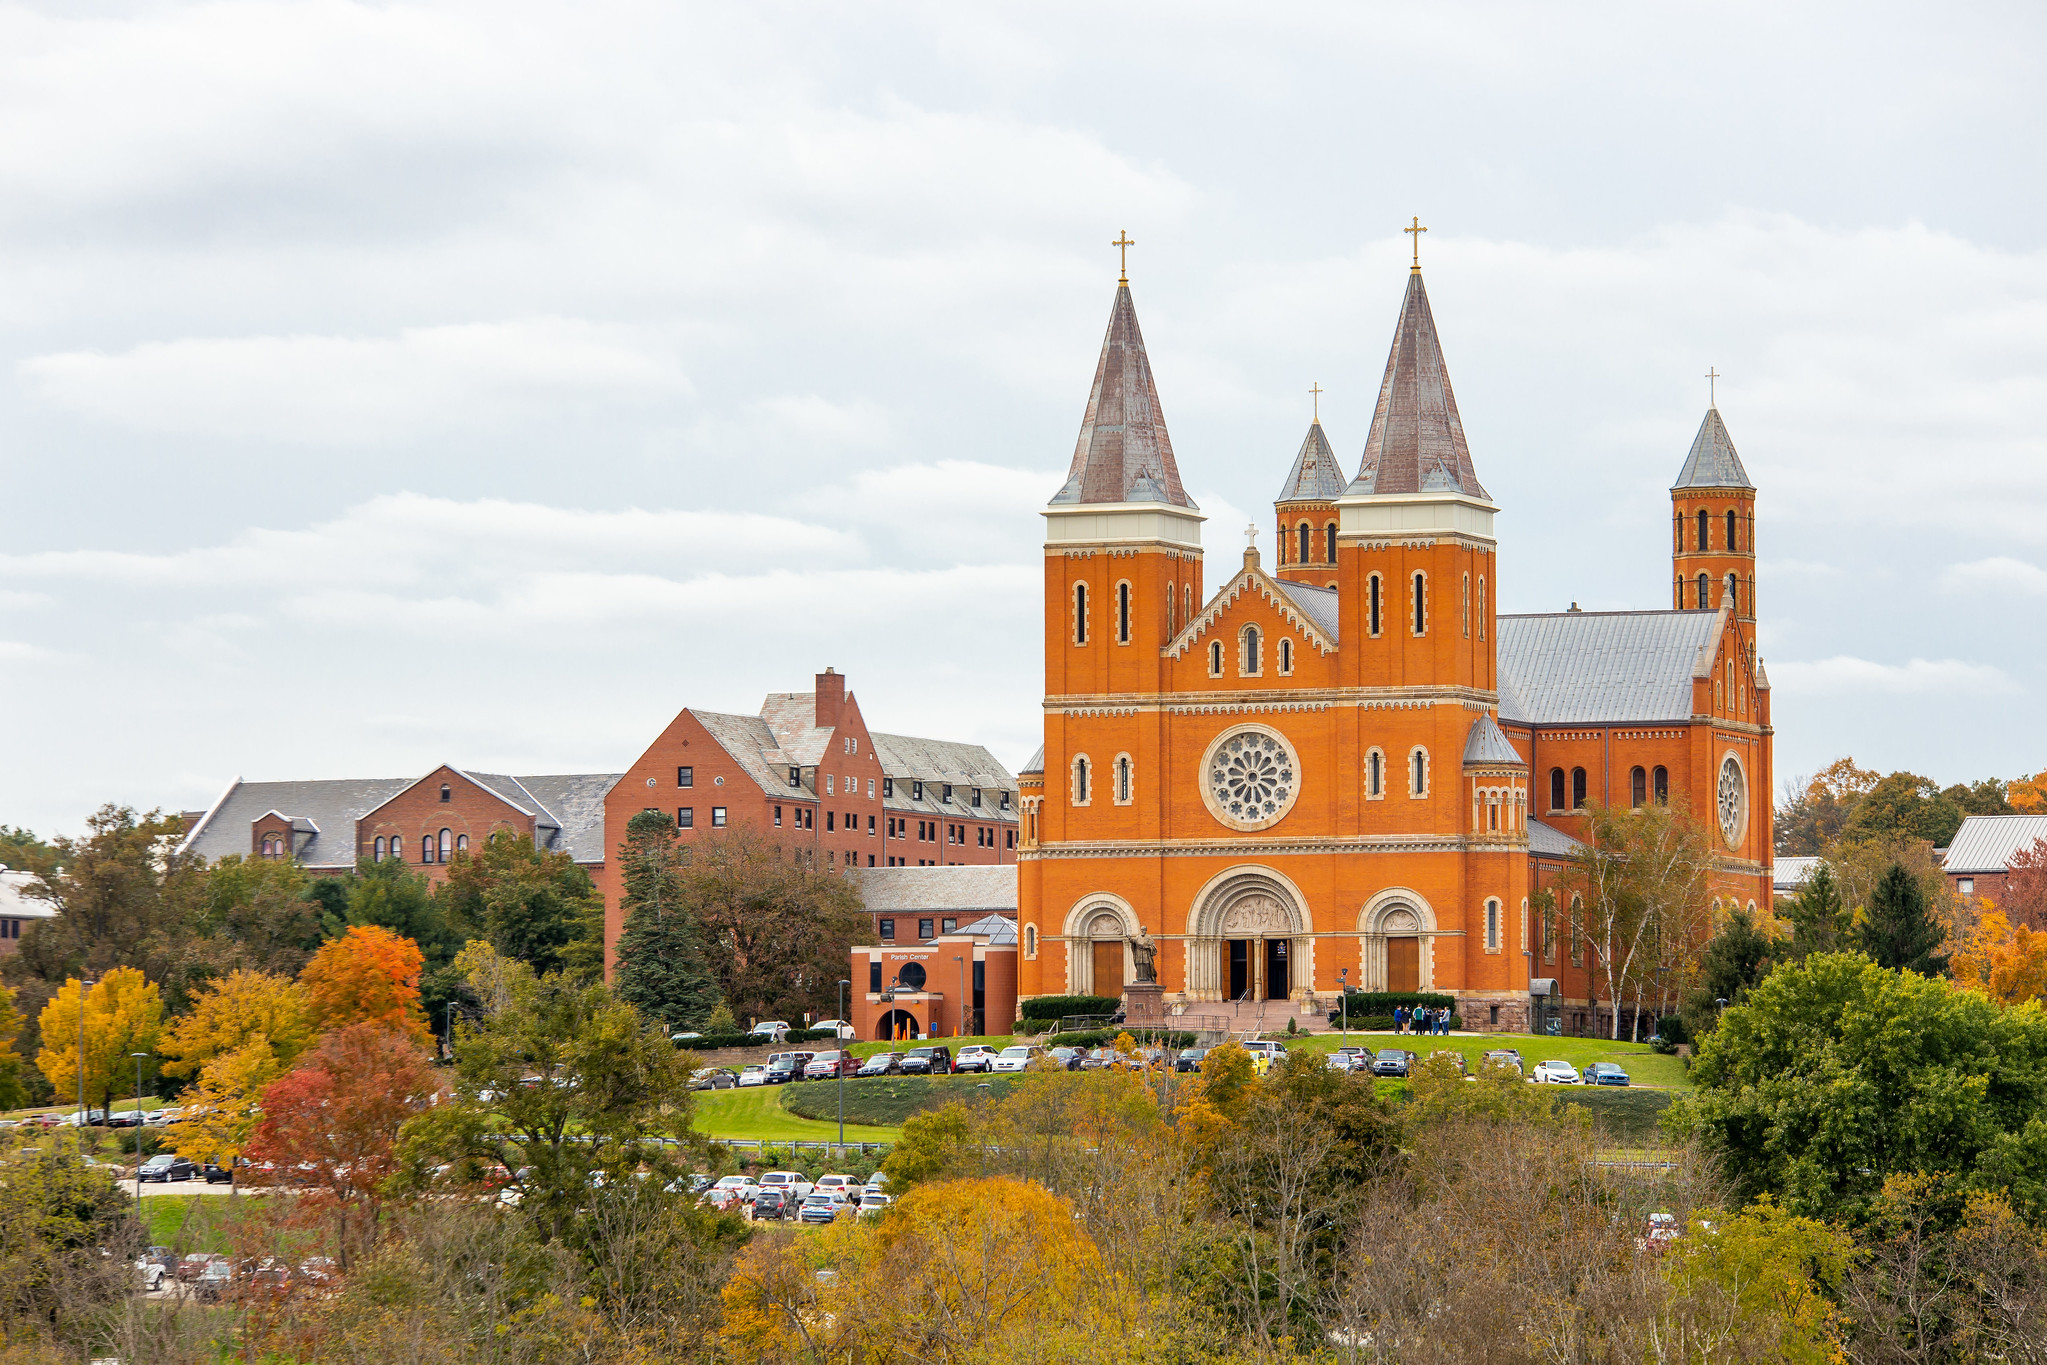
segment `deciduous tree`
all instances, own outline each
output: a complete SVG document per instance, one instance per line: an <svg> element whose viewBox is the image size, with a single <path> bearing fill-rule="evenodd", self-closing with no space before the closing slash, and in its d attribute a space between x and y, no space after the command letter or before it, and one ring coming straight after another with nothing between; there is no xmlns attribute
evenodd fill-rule
<svg viewBox="0 0 2047 1365"><path fill-rule="evenodd" d="M15 1004L15 991L0 986L0 1109L20 1108L28 1100L24 1074L25 1060L15 1046L25 1021Z"/></svg>
<svg viewBox="0 0 2047 1365"><path fill-rule="evenodd" d="M1948 970L1958 984L1982 991L1992 999L2005 1004L2018 1004L2030 1000L2047 1000L2047 933L2034 931L2025 924L2012 925L2001 911L1986 911L1956 947Z"/></svg>
<svg viewBox="0 0 2047 1365"><path fill-rule="evenodd" d="M1819 855L1840 838L1858 802L1882 778L1878 772L1859 768L1851 757L1839 759L1813 777L1787 783L1787 796L1778 808L1774 822L1775 852L1784 856Z"/></svg>
<svg viewBox="0 0 2047 1365"><path fill-rule="evenodd" d="M155 1051L161 1027L163 1010L157 986L135 968L115 968L85 992L75 978L41 1011L42 1046L36 1064L59 1096L77 1095L81 1062L84 1068L84 1094L101 1108L108 1108L115 1095L132 1093L134 1070L131 1053ZM80 1007L84 1010L81 1043Z"/></svg>
<svg viewBox="0 0 2047 1365"><path fill-rule="evenodd" d="M308 1208L332 1214L342 1265L375 1243L385 1181L397 1170L395 1147L401 1124L427 1109L440 1084L416 1042L377 1024L364 1021L330 1032L292 1071L265 1086L261 1093L261 1118L247 1146L251 1160L273 1164L277 1183L298 1192Z"/></svg>
<svg viewBox="0 0 2047 1365"><path fill-rule="evenodd" d="M197 903L191 917L191 927L199 935L233 944L235 960L244 966L267 972L295 974L324 939L320 903L309 895L316 880L293 859L253 858L231 855L215 862L194 878L191 893Z"/></svg>
<svg viewBox="0 0 2047 1365"><path fill-rule="evenodd" d="M1946 846L1962 821L1962 811L1930 779L1900 770L1884 777L1862 797L1842 831L1842 838L1857 842L1902 838L1922 840L1935 847Z"/></svg>
<svg viewBox="0 0 2047 1365"><path fill-rule="evenodd" d="M1643 998L1652 990L1668 988L1651 977L1667 943L1678 950L1700 935L1709 913L1713 852L1710 834L1680 803L1639 808L1597 805L1587 808L1588 838L1579 846L1559 883L1570 895L1568 916L1594 956L1590 965L1595 1003L1602 994L1611 1008L1612 1037L1620 1038L1622 1007L1631 994L1637 1019L1645 1018Z"/></svg>
<svg viewBox="0 0 2047 1365"><path fill-rule="evenodd" d="M428 1037L426 1020L420 1005L419 983L423 960L418 945L379 926L357 926L323 946L309 962L298 980L305 991L313 1026L320 1031L339 1029L356 1022L370 1022L421 1041Z"/></svg>
<svg viewBox="0 0 2047 1365"><path fill-rule="evenodd" d="M457 853L437 894L452 928L460 936L487 941L501 955L523 961L541 976L564 968L571 944L588 931L590 902L601 900L589 878L568 853L537 849L531 836L500 833L487 838L480 848Z"/></svg>
<svg viewBox="0 0 2047 1365"><path fill-rule="evenodd" d="M197 1085L183 1096L182 1118L165 1130L175 1151L193 1161L214 1163L230 1173L230 1193L239 1189L239 1164L260 1116L260 1101L263 1090L282 1073L276 1053L265 1036L253 1035L240 1048L215 1055L202 1067Z"/></svg>
<svg viewBox="0 0 2047 1365"><path fill-rule="evenodd" d="M212 982L196 996L189 1011L172 1022L158 1046L167 1060L162 1071L173 1077L194 1075L215 1056L240 1049L258 1034L267 1040L280 1067L290 1068L311 1042L314 1032L306 989L290 978L243 969Z"/></svg>
<svg viewBox="0 0 2047 1365"><path fill-rule="evenodd" d="M1997 906L2013 925L2024 925L2036 931L2047 931L2047 839L2036 839L2032 844L2020 850L2008 861L2005 881L1997 900Z"/></svg>

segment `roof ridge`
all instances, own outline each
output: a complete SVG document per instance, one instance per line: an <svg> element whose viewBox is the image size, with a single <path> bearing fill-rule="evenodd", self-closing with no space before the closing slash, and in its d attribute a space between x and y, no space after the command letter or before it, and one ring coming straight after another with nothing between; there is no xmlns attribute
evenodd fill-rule
<svg viewBox="0 0 2047 1365"><path fill-rule="evenodd" d="M1126 281L1118 285L1067 480L1052 500L1053 504L1155 502L1197 510L1182 486L1129 287Z"/></svg>

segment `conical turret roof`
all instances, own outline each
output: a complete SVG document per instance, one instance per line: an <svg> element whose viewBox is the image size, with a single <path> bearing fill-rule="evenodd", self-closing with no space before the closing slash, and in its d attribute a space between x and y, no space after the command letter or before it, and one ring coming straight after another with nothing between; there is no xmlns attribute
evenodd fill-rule
<svg viewBox="0 0 2047 1365"><path fill-rule="evenodd" d="M1708 411L1673 488L1753 488L1716 406L1712 406Z"/></svg>
<svg viewBox="0 0 2047 1365"><path fill-rule="evenodd" d="M1067 481L1053 498L1052 503L1158 502L1195 509L1182 486L1128 285L1123 282L1118 289Z"/></svg>
<svg viewBox="0 0 2047 1365"><path fill-rule="evenodd" d="M1490 500L1476 477L1419 269L1412 271L1357 478L1346 491L1353 494L1395 494L1438 491L1453 492Z"/></svg>
<svg viewBox="0 0 2047 1365"><path fill-rule="evenodd" d="M1345 486L1334 450L1317 419L1311 425L1276 502L1303 501L1332 501L1344 491Z"/></svg>

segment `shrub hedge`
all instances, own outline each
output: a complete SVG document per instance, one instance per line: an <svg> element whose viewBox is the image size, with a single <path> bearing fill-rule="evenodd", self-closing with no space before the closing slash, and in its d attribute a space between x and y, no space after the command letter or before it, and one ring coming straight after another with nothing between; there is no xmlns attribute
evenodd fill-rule
<svg viewBox="0 0 2047 1365"><path fill-rule="evenodd" d="M710 1034L695 1038L676 1040L673 1045L679 1049L701 1051L742 1047L771 1046L765 1036L743 1033ZM835 1030L828 1029L793 1030L787 1034L786 1045L773 1045L779 1047L834 1040Z"/></svg>
<svg viewBox="0 0 2047 1365"><path fill-rule="evenodd" d="M1068 1015L1111 1015L1121 1007L1121 997L1085 996L1054 996L1033 998L1022 1003L1020 1013L1025 1020L1057 1020Z"/></svg>

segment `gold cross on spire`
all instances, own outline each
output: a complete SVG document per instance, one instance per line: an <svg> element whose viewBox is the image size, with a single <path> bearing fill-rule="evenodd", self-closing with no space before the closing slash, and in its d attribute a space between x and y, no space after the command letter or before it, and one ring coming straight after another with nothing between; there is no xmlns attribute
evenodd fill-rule
<svg viewBox="0 0 2047 1365"><path fill-rule="evenodd" d="M1419 272L1419 234L1424 233L1430 229L1419 223L1419 216L1414 216L1410 227L1402 229L1403 232L1412 235L1414 252L1412 270L1415 274Z"/></svg>
<svg viewBox="0 0 2047 1365"><path fill-rule="evenodd" d="M1133 239L1128 239L1127 230L1121 230L1118 238L1110 243L1119 249L1119 285L1127 285L1127 247L1136 244Z"/></svg>
<svg viewBox="0 0 2047 1365"><path fill-rule="evenodd" d="M1709 366L1709 370L1706 376L1709 380L1709 406L1717 407L1717 378L1721 376L1717 373L1717 368Z"/></svg>
<svg viewBox="0 0 2047 1365"><path fill-rule="evenodd" d="M1319 395L1322 390L1318 381L1310 385L1313 398L1314 408L1314 421L1319 425Z"/></svg>

